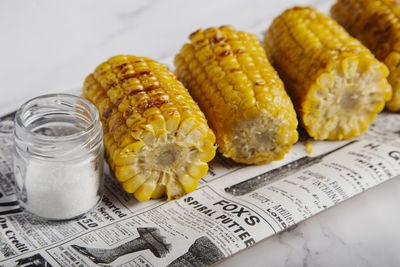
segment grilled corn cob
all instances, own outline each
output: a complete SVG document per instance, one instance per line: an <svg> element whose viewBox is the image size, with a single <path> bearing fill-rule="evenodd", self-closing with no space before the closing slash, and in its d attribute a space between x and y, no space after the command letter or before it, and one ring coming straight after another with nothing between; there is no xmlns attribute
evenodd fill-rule
<svg viewBox="0 0 400 267"><path fill-rule="evenodd" d="M389 69L390 73L388 79L393 89L393 98L385 105L389 110L396 111L400 111L400 19L400 2L395 0L339 0L331 9L332 16L351 34L357 38L373 52L377 58L385 63Z"/></svg>
<svg viewBox="0 0 400 267"><path fill-rule="evenodd" d="M215 156L215 136L207 124L205 117L186 89L166 67L159 63L147 58L130 56L116 56L101 64L86 78L83 88L83 97L94 103L98 109L103 126L106 156L117 178L128 193L133 193L137 200L145 201L151 198L158 198L166 194L169 200L177 198L187 192L191 192L197 187L198 179L204 176L208 169L207 163Z"/></svg>
<svg viewBox="0 0 400 267"><path fill-rule="evenodd" d="M350 139L366 131L369 125L391 97L391 87L387 81L388 71L385 65L377 60L372 53L357 40L352 37L339 25L333 20L312 8L295 7L286 11L274 20L267 32L264 40L267 53L270 60L284 82L287 90L292 99L303 126L311 137L322 140L333 140Z"/></svg>
<svg viewBox="0 0 400 267"><path fill-rule="evenodd" d="M215 131L220 153L238 162L249 164L260 164L280 159L288 152L294 142L298 139L296 115L292 104L284 89L283 84L274 70L269 63L259 41L254 35L243 32L237 32L233 27L224 26L219 28L210 28L206 30L198 30L190 35L191 43L185 44L175 58L176 73L179 79L183 82L206 115L211 127Z"/></svg>

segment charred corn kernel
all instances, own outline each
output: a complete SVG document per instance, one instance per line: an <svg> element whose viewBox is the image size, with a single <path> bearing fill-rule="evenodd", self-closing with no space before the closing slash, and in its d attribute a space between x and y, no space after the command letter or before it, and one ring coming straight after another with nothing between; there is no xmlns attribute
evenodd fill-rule
<svg viewBox="0 0 400 267"><path fill-rule="evenodd" d="M345 30L332 19L309 7L296 7L286 11L274 20L267 32L264 41L268 57L284 82L287 90L292 99L299 117L303 126L311 137L322 140L326 139L333 140L350 139L364 132L375 117L377 113L381 111L385 102L391 98L391 87L387 81L388 71L385 65L377 60L372 53L357 40L349 35Z"/></svg>
<svg viewBox="0 0 400 267"><path fill-rule="evenodd" d="M85 79L82 96L94 103L99 110L104 132L104 142L107 159L117 178L127 192L132 193L139 201L145 201L151 198L157 198L167 195L169 201L194 190L197 186L197 180L205 175L208 169L207 162L213 159L216 150L214 134L207 124L205 117L186 89L166 67L159 63L147 58L127 55L114 57L98 66L95 71Z"/></svg>
<svg viewBox="0 0 400 267"><path fill-rule="evenodd" d="M282 82L275 71L269 63L259 41L254 35L236 31L232 26L217 27L204 30L199 30L190 35L191 42L184 45L175 59L176 72L178 77L187 87L206 115L211 127L215 132L220 152L227 157L231 157L234 161L250 164L260 164L283 158L298 138L297 128L297 120L293 105L285 91ZM194 175L205 173L205 166L198 163L197 167L192 167L187 170ZM207 160L213 156L205 153L202 159ZM203 150L208 151L208 143L204 143ZM191 127L188 121L187 128ZM185 127L184 131L188 131Z"/></svg>
<svg viewBox="0 0 400 267"><path fill-rule="evenodd" d="M336 4L331 9L331 16L335 19L352 35L357 38L373 52L377 58L386 64L390 71L388 80L393 89L393 95L391 99L386 105L389 110L396 111L400 111L400 19L400 2L395 0L338 0Z"/></svg>

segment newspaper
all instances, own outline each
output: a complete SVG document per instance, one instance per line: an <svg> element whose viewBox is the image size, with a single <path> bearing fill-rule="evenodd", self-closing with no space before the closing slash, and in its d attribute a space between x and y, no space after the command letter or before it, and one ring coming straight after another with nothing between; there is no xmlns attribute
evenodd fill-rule
<svg viewBox="0 0 400 267"><path fill-rule="evenodd" d="M312 141L313 152L310 156L302 142L296 143L283 160L259 166L249 166L236 163L219 155L210 163L207 175L200 180L197 190L175 201L155 200L140 202L124 191L105 162L105 193L101 203L84 216L74 220L62 222L50 222L31 217L20 209L15 195L12 166L12 136L14 112L0 118L0 266L112 266L125 267L148 266L198 267L211 265L264 239L272 236L320 212L362 192L400 175L400 114L382 112L371 125L368 131L358 138L349 141L333 142ZM262 33L267 22L251 32ZM318 5L319 9L326 12L331 4ZM171 66L172 59L165 59L164 63Z"/></svg>
<svg viewBox="0 0 400 267"><path fill-rule="evenodd" d="M175 201L153 200L143 203L136 201L132 195L125 193L106 165L105 180L105 194L100 204L81 218L64 222L49 222L32 217L22 212L16 201L13 183L12 150L13 113L0 118L0 266L168 266L208 266L219 261L345 200L384 182L400 175L400 114L380 113L366 133L354 140L338 142L313 142L313 153L308 155L302 142L297 143L283 160L260 166L249 166L236 163L219 155L211 162L209 172L200 182L197 190Z"/></svg>

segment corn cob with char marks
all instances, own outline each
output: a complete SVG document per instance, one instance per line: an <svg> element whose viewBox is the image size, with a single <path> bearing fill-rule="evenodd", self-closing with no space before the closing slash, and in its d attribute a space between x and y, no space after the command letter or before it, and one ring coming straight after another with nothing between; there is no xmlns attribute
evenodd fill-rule
<svg viewBox="0 0 400 267"><path fill-rule="evenodd" d="M291 97L303 126L311 137L322 140L326 139L333 140L350 139L366 131L369 125L391 97L391 87L387 81L388 71L385 65L377 60L372 53L357 40L349 35L345 30L332 19L309 7L296 7L286 11L274 20L267 32L264 40L267 53L272 64L277 70L285 85L288 92Z"/></svg>
<svg viewBox="0 0 400 267"><path fill-rule="evenodd" d="M174 199L194 190L197 186L197 180L205 175L208 169L207 163L215 156L215 136L209 127L203 114L188 92L172 73L163 65L146 57L126 56L115 56L97 67L95 71L86 78L83 88L83 97L95 104L99 111L104 131L104 142L106 150L106 156L117 178L127 192L132 193L138 200L142 201L167 195L168 200Z"/></svg>
<svg viewBox="0 0 400 267"><path fill-rule="evenodd" d="M386 105L389 110L396 111L400 111L400 2L395 0L339 0L331 9L331 16L335 19L351 34L357 38L373 52L377 58L385 63L389 69L390 73L388 79L393 89L393 97Z"/></svg>
<svg viewBox="0 0 400 267"><path fill-rule="evenodd" d="M282 82L268 61L257 37L251 34L240 32L229 26L222 27L196 31L190 35L191 42L184 45L175 59L176 72L179 79L183 82L206 115L211 127L216 134L219 150L224 156L229 157L238 162L249 164L260 164L281 159L298 139L296 115L292 104L284 89Z"/></svg>

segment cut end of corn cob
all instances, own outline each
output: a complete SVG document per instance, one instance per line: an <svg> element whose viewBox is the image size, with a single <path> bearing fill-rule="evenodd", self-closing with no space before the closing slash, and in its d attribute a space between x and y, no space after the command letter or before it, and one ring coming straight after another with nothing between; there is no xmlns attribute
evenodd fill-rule
<svg viewBox="0 0 400 267"><path fill-rule="evenodd" d="M332 70L324 72L318 77L315 83L311 87L305 99L300 108L303 112L303 121L309 135L316 139L325 140L350 139L366 131L369 125L375 118L377 113L383 109L386 101L390 98L391 93L391 89L386 80L387 72L386 67L370 56L362 56L345 58L338 61L336 65L332 66Z"/></svg>
<svg viewBox="0 0 400 267"><path fill-rule="evenodd" d="M399 1L393 0L338 0L336 4L331 8L331 16L335 19L351 34L358 39L374 53L377 58L386 64L390 71L388 80L393 89L393 96L386 106L390 111L400 111L400 19L400 5Z"/></svg>
<svg viewBox="0 0 400 267"><path fill-rule="evenodd" d="M214 145L215 137L208 125L204 116L185 88L167 68L161 64L148 58L131 56L116 56L98 66L95 71L86 78L83 88L83 96L94 103L99 110L105 134L104 139L107 158L117 178L128 193L133 193L136 199L144 201L166 195L169 200L175 199L197 188L197 180L205 175L208 169L207 162L214 157L216 149Z"/></svg>
<svg viewBox="0 0 400 267"><path fill-rule="evenodd" d="M297 7L286 11L273 22L265 37L265 43L268 55L284 81L287 89L292 98L303 125L309 135L315 139L324 140L339 140L352 138L366 131L369 125L391 97L391 88L386 79L388 72L387 68L373 56L371 52L349 34L333 20L311 8Z"/></svg>
<svg viewBox="0 0 400 267"><path fill-rule="evenodd" d="M249 164L260 164L281 159L298 139L297 126L297 120L293 105L285 91L282 82L275 71L269 63L262 47L256 36L243 32L239 32L229 26L195 31L190 36L191 43L184 45L179 53L175 58L176 73L180 80L184 83L207 116L211 126L215 132L220 152L238 162Z"/></svg>
<svg viewBox="0 0 400 267"><path fill-rule="evenodd" d="M297 131L294 131L291 127L290 123L273 117L267 113L260 113L253 119L249 120L242 118L233 129L231 133L233 139L228 141L230 146L229 146L225 153L239 162L257 164L261 164L276 160L282 159L293 143L297 142L298 136Z"/></svg>

